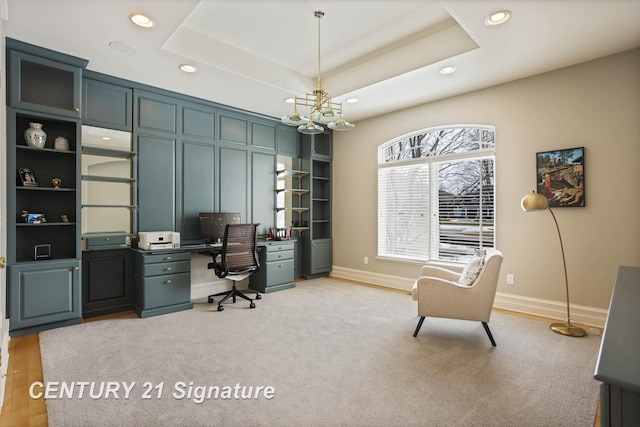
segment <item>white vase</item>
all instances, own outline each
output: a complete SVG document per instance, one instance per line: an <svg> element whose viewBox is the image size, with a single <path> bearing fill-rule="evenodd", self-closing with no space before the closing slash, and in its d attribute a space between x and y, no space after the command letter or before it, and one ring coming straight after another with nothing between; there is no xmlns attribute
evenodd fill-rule
<svg viewBox="0 0 640 427"><path fill-rule="evenodd" d="M44 148L46 141L47 135L43 129L42 131L42 124L38 123L29 123L29 127L24 133L25 140L28 146L36 148Z"/></svg>

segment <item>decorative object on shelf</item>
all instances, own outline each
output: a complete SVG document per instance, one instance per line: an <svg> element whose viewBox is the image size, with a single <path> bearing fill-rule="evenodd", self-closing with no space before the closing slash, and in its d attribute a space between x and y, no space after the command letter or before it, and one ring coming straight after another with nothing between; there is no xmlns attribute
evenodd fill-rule
<svg viewBox="0 0 640 427"><path fill-rule="evenodd" d="M292 230L290 227L285 229L271 228L269 230L269 239L274 240L288 240L292 238Z"/></svg>
<svg viewBox="0 0 640 427"><path fill-rule="evenodd" d="M59 136L55 138L54 145L54 149L58 150L67 151L69 150L69 144L68 140L64 137Z"/></svg>
<svg viewBox="0 0 640 427"><path fill-rule="evenodd" d="M342 131L354 129L355 125L344 120L343 115L342 103L334 102L330 94L321 86L320 67L320 20L324 16L324 12L315 10L314 14L318 23L318 63L317 86L312 93L306 93L304 97L300 97L296 96L288 102L294 104L294 110L292 114L285 116L281 119L282 123L292 126L297 126L300 133L311 135L323 132L325 128L313 122L329 121L328 126L331 130ZM308 118L299 114L297 110L297 106L311 107L310 117Z"/></svg>
<svg viewBox="0 0 640 427"><path fill-rule="evenodd" d="M37 224L46 222L46 215L41 213L28 213L27 217L27 221L28 223Z"/></svg>
<svg viewBox="0 0 640 427"><path fill-rule="evenodd" d="M61 184L62 180L58 178L53 178L52 181L52 183L55 189L60 189Z"/></svg>
<svg viewBox="0 0 640 427"><path fill-rule="evenodd" d="M552 215L557 231L560 244L564 273L566 296L566 301L567 317L566 322L551 323L550 329L555 332L561 334L574 337L583 337L587 333L581 328L571 324L569 296L569 289L566 262L562 239L558 223L552 210L549 206L549 201L544 195L534 192L525 196L521 201L521 207L525 212L546 210Z"/></svg>
<svg viewBox="0 0 640 427"><path fill-rule="evenodd" d="M38 184L36 178L35 173L28 168L24 167L19 169L19 173L21 181L23 186L38 186Z"/></svg>
<svg viewBox="0 0 640 427"><path fill-rule="evenodd" d="M47 134L42 128L42 123L29 122L29 128L25 130L24 135L25 140L27 145L34 148L44 148L47 138Z"/></svg>
<svg viewBox="0 0 640 427"><path fill-rule="evenodd" d="M51 245L49 244L38 244L34 246L34 260L38 260L49 259L51 255Z"/></svg>
<svg viewBox="0 0 640 427"><path fill-rule="evenodd" d="M585 207L584 178L584 147L573 148L543 152L537 152L536 157L537 187L537 193L547 197L549 207Z"/></svg>
<svg viewBox="0 0 640 427"><path fill-rule="evenodd" d="M68 215L64 214L62 214L61 217L61 221L65 223L69 222Z"/></svg>

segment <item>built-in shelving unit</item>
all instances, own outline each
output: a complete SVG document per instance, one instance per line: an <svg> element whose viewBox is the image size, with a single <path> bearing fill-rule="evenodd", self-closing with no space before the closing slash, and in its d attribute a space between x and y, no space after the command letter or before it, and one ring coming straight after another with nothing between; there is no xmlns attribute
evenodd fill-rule
<svg viewBox="0 0 640 427"><path fill-rule="evenodd" d="M66 259L79 257L76 246L77 204L77 182L76 178L77 162L76 142L79 125L77 121L59 119L12 109L9 113L9 120L15 133L12 137L15 141L14 150L10 151L11 159L9 168L14 171L10 181L15 183L14 197L9 198L10 202L9 211L15 214L15 228L11 234L15 234L15 253L10 253L10 261L14 263L36 261L35 246L47 245L48 256L37 259ZM25 145L23 133L32 122L42 123L42 128L47 134L47 142L44 148L36 148ZM70 150L53 150L53 139L58 136L64 136L69 142ZM28 169L32 175L34 183L23 182L20 172ZM34 221L29 215L39 214L44 216L44 221ZM54 179L59 181L58 187L54 185Z"/></svg>
<svg viewBox="0 0 640 427"><path fill-rule="evenodd" d="M7 145L7 222L8 308L10 334L14 336L81 322L80 275L80 208L79 151L81 143L80 104L80 80L86 61L60 54L54 55L47 51L7 38L7 118L6 123ZM39 123L46 134L44 147L28 145L24 136L25 130L33 127L29 123ZM57 138L66 139L67 144L55 144Z"/></svg>
<svg viewBox="0 0 640 427"><path fill-rule="evenodd" d="M132 148L131 133L86 126L83 126L82 167L82 232L84 249L127 246L133 231L133 219L137 206L134 199L136 180L134 174L133 163L136 153Z"/></svg>
<svg viewBox="0 0 640 427"><path fill-rule="evenodd" d="M308 220L303 219L303 213L308 212L311 208L307 205L303 204L303 195L310 193L309 189L303 187L302 179L309 174L309 172L295 169L281 169L277 171L277 203L276 208L278 219L278 229L288 229L290 225L292 230L299 234L310 229Z"/></svg>

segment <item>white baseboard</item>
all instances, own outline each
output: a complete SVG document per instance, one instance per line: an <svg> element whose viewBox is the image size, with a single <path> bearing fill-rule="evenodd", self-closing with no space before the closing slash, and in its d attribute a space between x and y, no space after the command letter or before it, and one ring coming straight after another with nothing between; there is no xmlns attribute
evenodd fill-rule
<svg viewBox="0 0 640 427"><path fill-rule="evenodd" d="M333 266L330 276L341 279L350 280L396 289L403 290L409 292L413 285L415 279L377 273L341 267Z"/></svg>
<svg viewBox="0 0 640 427"><path fill-rule="evenodd" d="M561 320L566 320L566 304L562 302L522 296L499 292L497 292L493 307L516 312ZM340 279L351 280L406 291L410 291L415 279L353 269L333 265L331 276ZM571 304L571 318L574 323L592 327L604 328L608 311L605 309Z"/></svg>
<svg viewBox="0 0 640 427"><path fill-rule="evenodd" d="M530 314L564 321L566 318L566 303L557 301L534 298L498 292L494 302L494 307L526 314ZM605 326L608 310L604 309L573 304L570 305L571 314L571 319L573 323L601 328Z"/></svg>

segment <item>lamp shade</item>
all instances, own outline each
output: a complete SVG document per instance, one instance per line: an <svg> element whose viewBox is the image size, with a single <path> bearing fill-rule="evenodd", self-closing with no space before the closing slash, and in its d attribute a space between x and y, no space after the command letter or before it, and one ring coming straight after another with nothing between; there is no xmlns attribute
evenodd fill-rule
<svg viewBox="0 0 640 427"><path fill-rule="evenodd" d="M540 210L545 210L549 207L548 203L548 199L543 195L534 192L523 197L521 201L521 205L522 209L526 212Z"/></svg>
<svg viewBox="0 0 640 427"><path fill-rule="evenodd" d="M298 127L298 131L301 133L309 135L313 135L321 133L325 130L322 126L316 124L311 120L310 119L307 123Z"/></svg>

